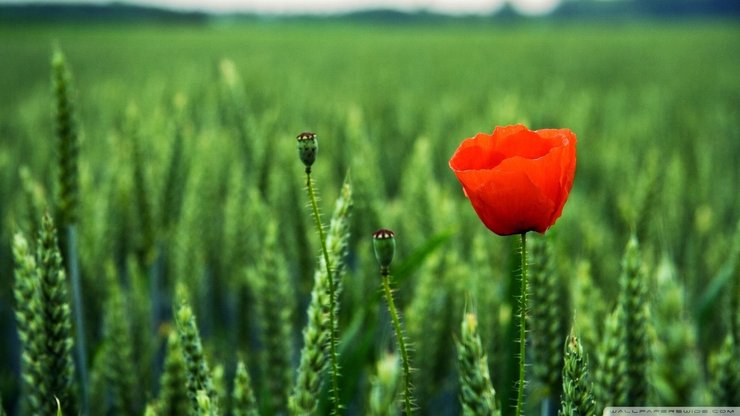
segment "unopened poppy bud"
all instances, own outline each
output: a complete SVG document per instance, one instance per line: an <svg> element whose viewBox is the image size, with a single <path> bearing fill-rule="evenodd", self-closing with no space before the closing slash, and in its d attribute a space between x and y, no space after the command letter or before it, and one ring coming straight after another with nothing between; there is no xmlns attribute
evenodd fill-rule
<svg viewBox="0 0 740 416"><path fill-rule="evenodd" d="M312 165L315 161L318 150L318 146L316 134L311 132L302 132L297 137L297 146L300 159L304 164L308 173Z"/></svg>
<svg viewBox="0 0 740 416"><path fill-rule="evenodd" d="M373 242L374 252L381 269L381 273L385 275L389 274L389 268L394 256L396 243L395 240L395 235L393 231L386 229L380 229L373 233Z"/></svg>

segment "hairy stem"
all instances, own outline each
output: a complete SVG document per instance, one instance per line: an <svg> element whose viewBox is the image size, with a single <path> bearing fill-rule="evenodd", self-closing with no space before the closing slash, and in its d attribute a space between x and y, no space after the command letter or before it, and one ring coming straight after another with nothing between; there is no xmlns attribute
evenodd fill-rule
<svg viewBox="0 0 740 416"><path fill-rule="evenodd" d="M403 382L404 400L405 415L412 415L411 402L410 369L408 352L406 346L400 320L394 302L390 285L390 276L386 271L382 276L385 296L388 304L389 311L391 315L399 350L401 354L404 378Z"/></svg>
<svg viewBox="0 0 740 416"><path fill-rule="evenodd" d="M330 337L329 341L332 390L332 415L339 415L339 406L338 361L336 349L336 333L337 323L335 314L336 306L336 300L335 285L326 244L326 238L320 216L312 179L310 173L310 168L306 168L306 179L308 195L310 200L314 220L318 231L329 284L329 311Z"/></svg>
<svg viewBox="0 0 740 416"><path fill-rule="evenodd" d="M517 384L517 393L516 416L521 416L523 411L524 401L525 379L526 340L526 321L527 299L527 272L526 249L526 233L521 233L521 292L519 306L519 316L520 320L519 331L519 380Z"/></svg>

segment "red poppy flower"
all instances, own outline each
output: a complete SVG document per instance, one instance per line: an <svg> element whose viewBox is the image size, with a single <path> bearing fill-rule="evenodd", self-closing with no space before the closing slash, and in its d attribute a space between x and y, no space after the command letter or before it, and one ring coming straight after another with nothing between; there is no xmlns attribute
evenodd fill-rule
<svg viewBox="0 0 740 416"><path fill-rule="evenodd" d="M543 233L559 218L572 186L576 164L576 136L568 129L547 129L531 131L521 124L503 127L497 127L491 135L480 133L463 141L448 163L461 183L465 193L482 222L493 232L500 235L520 234L532 230Z"/></svg>

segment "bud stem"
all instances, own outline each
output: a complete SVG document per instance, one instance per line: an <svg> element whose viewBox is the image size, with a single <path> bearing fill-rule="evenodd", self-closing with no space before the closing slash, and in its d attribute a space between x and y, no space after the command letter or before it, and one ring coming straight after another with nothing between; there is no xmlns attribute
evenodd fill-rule
<svg viewBox="0 0 740 416"><path fill-rule="evenodd" d="M399 350L401 354L404 377L404 409L407 416L412 415L411 400L410 371L409 358L400 321L392 295L390 284L390 275L387 267L381 269L381 273L383 282L384 292L392 319Z"/></svg>
<svg viewBox="0 0 740 416"><path fill-rule="evenodd" d="M331 371L333 415L339 415L339 392L338 375L339 371L336 348L336 332L337 324L335 315L336 303L336 288L329 258L324 230L321 222L312 179L310 174L311 170L310 166L306 166L306 176L307 190L310 201L315 224L318 231L329 285L329 301L330 305L329 309L330 331L330 357Z"/></svg>

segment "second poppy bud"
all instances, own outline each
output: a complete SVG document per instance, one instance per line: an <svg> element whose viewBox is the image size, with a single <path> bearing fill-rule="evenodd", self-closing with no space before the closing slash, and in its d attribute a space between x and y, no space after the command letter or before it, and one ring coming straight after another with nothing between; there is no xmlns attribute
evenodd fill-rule
<svg viewBox="0 0 740 416"><path fill-rule="evenodd" d="M311 132L302 132L297 137L297 145L299 156L305 167L308 172L315 161L318 150L318 146L316 134Z"/></svg>

